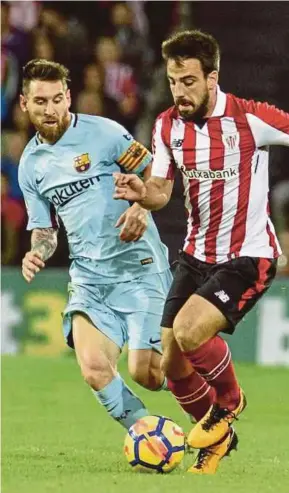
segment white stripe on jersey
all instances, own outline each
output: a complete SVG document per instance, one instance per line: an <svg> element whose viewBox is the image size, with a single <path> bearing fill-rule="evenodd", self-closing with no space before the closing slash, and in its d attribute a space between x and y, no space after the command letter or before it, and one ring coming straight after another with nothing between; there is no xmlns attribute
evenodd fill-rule
<svg viewBox="0 0 289 493"><path fill-rule="evenodd" d="M252 159L251 178L251 183L248 208L246 227L246 233L240 253L241 256L252 255L252 241L254 244L254 248L260 257L268 257L270 252L271 256L274 257L274 248L270 244L270 238L267 229L267 223L271 232L274 236L277 249L281 255L281 249L277 239L274 227L267 213L269 184L268 173L268 167L269 155L268 151L259 149L254 154Z"/></svg>
<svg viewBox="0 0 289 493"><path fill-rule="evenodd" d="M207 233L210 221L210 217L211 213L210 208L210 194L213 182L212 180L200 180L199 186L198 204L200 213L200 222L201 226L198 231L195 237L196 241L195 246L195 256L202 261L206 261L205 248L206 233ZM210 161L210 140L207 123L200 129L198 128L196 132L196 170L204 170L208 171L208 164Z"/></svg>
<svg viewBox="0 0 289 493"><path fill-rule="evenodd" d="M167 176L170 166L171 160L171 156L169 151L163 142L162 137L162 132L163 118L156 121L154 130L153 141L154 155L153 153L152 176L165 178Z"/></svg>
<svg viewBox="0 0 289 493"><path fill-rule="evenodd" d="M239 172L238 175L234 180L224 180L224 185L223 206L222 217L216 241L216 263L224 261L224 256L227 260L230 249L231 235L227 233L233 229L235 215L237 211L239 188ZM239 166L240 162L240 149L238 144L238 148L234 148L234 154L228 146L224 146L224 169ZM234 134L238 131L233 117L227 117L221 120L222 133Z"/></svg>
<svg viewBox="0 0 289 493"><path fill-rule="evenodd" d="M184 164L183 148L174 148L172 143L175 139L178 140L183 141L185 132L185 125L183 121L174 119L173 122L171 131L170 142L173 156L176 163L179 168ZM192 208L189 191L190 185L190 179L182 173L181 174L184 188L185 206L188 214L187 223L187 235L185 239L185 248L188 243L187 238L189 238L193 227Z"/></svg>

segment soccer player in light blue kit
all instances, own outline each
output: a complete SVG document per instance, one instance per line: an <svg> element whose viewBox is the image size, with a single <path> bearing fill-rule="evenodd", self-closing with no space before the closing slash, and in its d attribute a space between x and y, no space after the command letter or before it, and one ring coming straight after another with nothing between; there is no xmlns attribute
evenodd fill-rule
<svg viewBox="0 0 289 493"><path fill-rule="evenodd" d="M109 119L94 116L73 114L69 111L71 100L68 87L69 73L64 65L44 60L32 60L23 68L23 93L20 97L20 106L28 115L37 132L24 149L19 166L19 183L24 195L28 213L28 230L32 230L31 249L23 259L22 270L24 278L30 282L56 250L57 242L58 216L62 220L67 236L72 263L70 269L69 300L64 313L63 326L67 344L74 348L84 379L91 387L95 396L113 418L128 428L139 418L149 414L143 403L128 387L117 371L117 361L124 344L128 342L128 367L132 378L147 389L156 390L166 387L166 381L160 367L160 322L164 304L171 280L166 247L162 244L151 216L138 205L113 199L114 187L113 173L119 170L136 173L146 179L150 174L151 154L119 124Z"/></svg>

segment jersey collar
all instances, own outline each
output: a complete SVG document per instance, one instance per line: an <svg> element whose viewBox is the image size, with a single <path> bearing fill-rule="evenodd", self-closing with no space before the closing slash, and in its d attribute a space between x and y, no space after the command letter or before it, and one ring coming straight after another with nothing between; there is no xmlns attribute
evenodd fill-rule
<svg viewBox="0 0 289 493"><path fill-rule="evenodd" d="M211 114L209 118L212 117L219 117L224 115L226 106L226 99L227 97L225 93L221 91L221 90L218 84L217 89L217 98L215 106L212 115Z"/></svg>

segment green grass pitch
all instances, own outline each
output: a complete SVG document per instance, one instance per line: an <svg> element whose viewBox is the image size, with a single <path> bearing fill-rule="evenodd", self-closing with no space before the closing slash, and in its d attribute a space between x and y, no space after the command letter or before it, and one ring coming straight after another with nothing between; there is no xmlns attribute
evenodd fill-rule
<svg viewBox="0 0 289 493"><path fill-rule="evenodd" d="M51 358L42 358L23 356L4 356L2 362L2 493L132 493L149 493L289 493L289 370L282 368L267 368L239 365L237 371L248 398L248 407L236 426L240 438L239 451L223 461L217 475L197 477L186 473L186 468L193 460L192 455L187 455L183 465L169 475L147 475L135 473L126 462L122 452L125 431L110 419L96 401L87 387L83 382L73 357ZM128 381L146 403L152 414L163 414L171 417L188 431L189 423L176 404L169 392L151 393ZM123 375L127 375L123 361L120 368Z"/></svg>

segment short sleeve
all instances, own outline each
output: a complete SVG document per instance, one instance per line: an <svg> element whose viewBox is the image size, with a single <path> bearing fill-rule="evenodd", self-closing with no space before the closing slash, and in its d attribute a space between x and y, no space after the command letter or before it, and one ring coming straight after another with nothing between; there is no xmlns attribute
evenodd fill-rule
<svg viewBox="0 0 289 493"><path fill-rule="evenodd" d="M19 185L22 191L27 210L28 218L27 230L32 230L38 228L50 228L48 227L58 228L58 224L54 208L50 202L46 199L40 195L35 186L33 186L32 180L25 174L25 170L20 163L18 177Z"/></svg>
<svg viewBox="0 0 289 493"><path fill-rule="evenodd" d="M122 168L126 171L130 173L141 174L147 166L151 163L152 159L152 155L142 144L135 140L133 136L123 127L115 122L114 123L113 131L114 129L113 137L114 135L114 161Z"/></svg>
<svg viewBox="0 0 289 493"><path fill-rule="evenodd" d="M267 103L254 102L250 102L247 114L246 113L247 120L253 134L257 147L260 147L268 145L280 145L289 146L289 114Z"/></svg>
<svg viewBox="0 0 289 493"><path fill-rule="evenodd" d="M169 180L173 180L175 176L175 163L170 149L167 144L170 142L170 138L171 124L165 122L163 118L157 118L153 131L152 141L153 155L153 159L151 175L157 177L165 178Z"/></svg>

